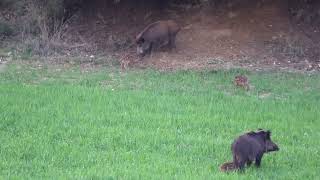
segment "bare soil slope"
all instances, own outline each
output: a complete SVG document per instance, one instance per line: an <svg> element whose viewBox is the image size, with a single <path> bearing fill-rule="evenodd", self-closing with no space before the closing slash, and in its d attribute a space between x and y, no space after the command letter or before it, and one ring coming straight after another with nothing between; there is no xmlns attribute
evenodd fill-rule
<svg viewBox="0 0 320 180"><path fill-rule="evenodd" d="M312 37L306 35L305 30L296 25L292 25L289 14L282 3L272 1L268 3L239 6L217 11L214 9L201 9L198 7L190 7L189 11L185 11L180 7L170 7L163 10L155 11L143 11L123 6L119 8L108 9L107 7L99 9L92 16L78 17L79 19L72 24L70 33L76 38L83 43L90 44L95 50L113 55L117 57L130 53L135 55L135 46L132 46L133 37L148 24L154 21L164 19L174 19L183 27L177 38L177 50L172 52L168 52L164 50L155 52L150 56L144 58L139 64L145 66L155 67L161 69L189 69L211 67L246 67L262 69L269 68L288 68L308 70L320 69L319 41L315 38L320 37L319 29L315 28L308 28L308 31L312 31Z"/></svg>

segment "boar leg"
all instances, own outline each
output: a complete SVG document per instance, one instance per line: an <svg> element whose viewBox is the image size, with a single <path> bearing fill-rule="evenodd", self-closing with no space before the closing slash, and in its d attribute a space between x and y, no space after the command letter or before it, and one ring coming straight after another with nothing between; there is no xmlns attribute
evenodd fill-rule
<svg viewBox="0 0 320 180"><path fill-rule="evenodd" d="M152 42L151 41L150 46L148 50L148 53L152 59L153 56L151 55L153 55L154 43Z"/></svg>
<svg viewBox="0 0 320 180"><path fill-rule="evenodd" d="M149 44L149 48L148 48L146 53L150 55L151 55L153 47L153 43L152 42Z"/></svg>
<svg viewBox="0 0 320 180"><path fill-rule="evenodd" d="M233 157L233 161L237 169L242 172L244 169L245 165L245 161L241 158L240 158L235 155Z"/></svg>
<svg viewBox="0 0 320 180"><path fill-rule="evenodd" d="M169 45L171 49L176 49L175 40L175 35L171 35L169 38Z"/></svg>
<svg viewBox="0 0 320 180"><path fill-rule="evenodd" d="M244 171L245 165L245 161L240 161L238 164L239 171L242 172Z"/></svg>
<svg viewBox="0 0 320 180"><path fill-rule="evenodd" d="M261 163L261 160L263 156L263 153L259 154L258 154L255 161L255 165L256 167L260 167Z"/></svg>

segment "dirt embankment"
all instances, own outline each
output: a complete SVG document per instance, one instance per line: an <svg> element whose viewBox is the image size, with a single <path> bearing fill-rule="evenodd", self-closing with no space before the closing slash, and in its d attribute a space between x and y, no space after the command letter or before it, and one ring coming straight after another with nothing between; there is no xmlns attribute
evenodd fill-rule
<svg viewBox="0 0 320 180"><path fill-rule="evenodd" d="M82 51L86 54L100 54L111 55L119 58L130 54L134 56L135 50L133 39L145 26L157 20L172 19L178 22L183 27L177 38L177 51L169 52L164 50L155 52L149 57L136 64L164 69L193 69L211 67L221 67L225 68L240 67L245 67L259 69L274 68L279 69L320 70L320 64L320 28L313 26L307 27L292 20L288 5L284 1L270 0L253 1L247 0L240 3L227 4L219 7L207 7L171 4L167 5L159 4L154 7L142 4L135 4L136 1L122 1L114 4L110 1L93 0L84 5L81 11L71 18L62 39L68 44L74 44L71 49L77 54Z"/></svg>

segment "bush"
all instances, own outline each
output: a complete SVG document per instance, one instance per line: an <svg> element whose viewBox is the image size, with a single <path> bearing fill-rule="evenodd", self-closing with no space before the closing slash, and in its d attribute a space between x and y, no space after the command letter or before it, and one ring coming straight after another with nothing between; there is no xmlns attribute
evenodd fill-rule
<svg viewBox="0 0 320 180"><path fill-rule="evenodd" d="M47 55L53 52L61 42L61 37L63 33L65 23L71 16L68 10L69 7L72 7L73 3L81 2L78 0L26 0L24 6L25 11L23 15L20 16L21 21L19 24L19 28L21 32L24 47L19 49L23 51L22 52L26 49L30 50L31 48L34 53L42 55Z"/></svg>
<svg viewBox="0 0 320 180"><path fill-rule="evenodd" d="M9 36L13 34L13 30L10 26L10 25L4 22L1 22L0 20L0 37L5 37Z"/></svg>

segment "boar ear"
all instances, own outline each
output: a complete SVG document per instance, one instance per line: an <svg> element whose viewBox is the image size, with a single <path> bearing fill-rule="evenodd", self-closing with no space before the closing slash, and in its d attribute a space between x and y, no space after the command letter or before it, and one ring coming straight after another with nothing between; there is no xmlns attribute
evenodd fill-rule
<svg viewBox="0 0 320 180"><path fill-rule="evenodd" d="M267 131L266 131L262 129L257 129L259 130L255 133L258 135L262 137L264 138L262 139L267 139L267 133L268 135Z"/></svg>
<svg viewBox="0 0 320 180"><path fill-rule="evenodd" d="M271 133L268 129L267 131L260 131L261 134L265 140L269 140L270 138Z"/></svg>
<svg viewBox="0 0 320 180"><path fill-rule="evenodd" d="M247 133L248 135L253 136L257 134L256 132L252 131L251 131Z"/></svg>
<svg viewBox="0 0 320 180"><path fill-rule="evenodd" d="M271 134L271 131L269 130L266 131L267 138L271 139L270 138Z"/></svg>

